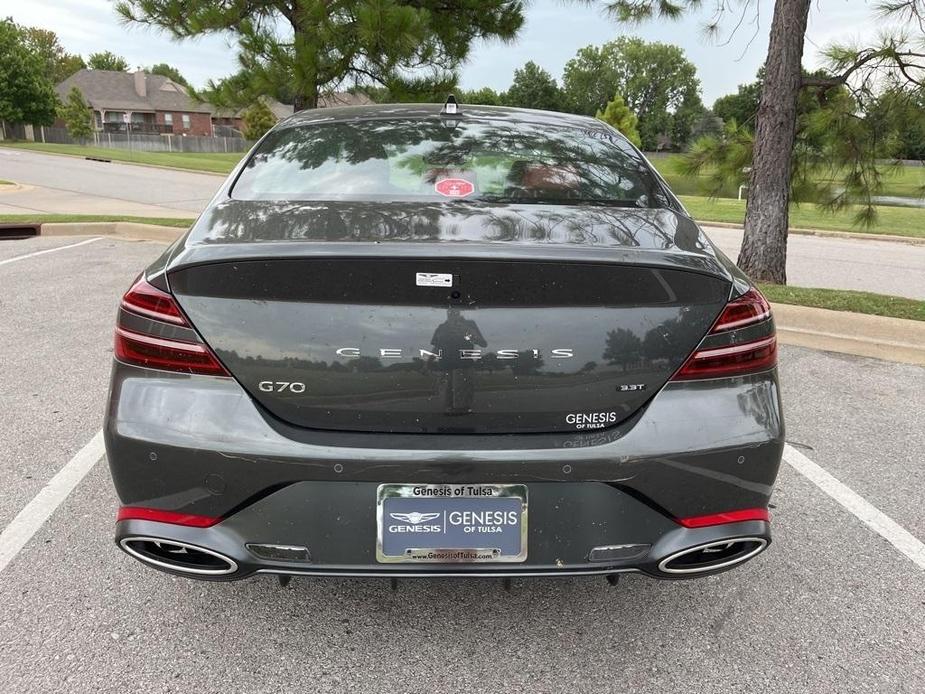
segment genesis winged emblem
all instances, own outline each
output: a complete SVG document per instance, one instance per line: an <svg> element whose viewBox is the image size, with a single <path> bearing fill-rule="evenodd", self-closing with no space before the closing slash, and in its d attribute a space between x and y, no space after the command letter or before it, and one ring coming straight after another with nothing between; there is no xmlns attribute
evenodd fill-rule
<svg viewBox="0 0 925 694"><path fill-rule="evenodd" d="M412 525L417 525L437 518L442 514L438 513L429 513L412 512L408 513L389 513L394 520L406 522Z"/></svg>

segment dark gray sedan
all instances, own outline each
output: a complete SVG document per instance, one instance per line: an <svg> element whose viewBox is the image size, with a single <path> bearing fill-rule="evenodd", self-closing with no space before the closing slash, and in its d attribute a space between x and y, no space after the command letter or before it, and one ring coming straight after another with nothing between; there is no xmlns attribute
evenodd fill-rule
<svg viewBox="0 0 925 694"><path fill-rule="evenodd" d="M573 115L449 104L315 110L298 114L275 127L246 156L192 228L139 276L120 304L105 434L109 461L121 504L116 529L117 545L149 566L193 578L230 581L260 573L313 576L521 576L608 575L637 570L658 578L696 577L728 569L761 553L770 543L768 505L784 444L774 324L767 301L742 273L708 240L643 156L623 136L600 121Z"/></svg>

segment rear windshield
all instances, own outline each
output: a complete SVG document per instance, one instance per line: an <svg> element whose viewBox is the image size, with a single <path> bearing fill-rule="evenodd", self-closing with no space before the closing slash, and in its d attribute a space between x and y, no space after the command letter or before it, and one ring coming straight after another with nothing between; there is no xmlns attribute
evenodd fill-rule
<svg viewBox="0 0 925 694"><path fill-rule="evenodd" d="M232 190L233 198L248 200L375 200L480 201L615 205L639 207L664 207L670 204L643 158L624 139L600 130L481 120L432 120L374 120L317 124L280 129L265 139L240 174Z"/></svg>

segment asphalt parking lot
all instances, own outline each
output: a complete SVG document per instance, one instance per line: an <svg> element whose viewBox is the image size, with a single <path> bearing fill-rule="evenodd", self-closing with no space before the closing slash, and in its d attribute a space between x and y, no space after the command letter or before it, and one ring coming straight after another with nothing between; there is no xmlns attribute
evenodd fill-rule
<svg viewBox="0 0 925 694"><path fill-rule="evenodd" d="M782 692L925 692L925 557L917 564L856 516L864 510L836 500L790 464L783 464L774 501L774 543L768 552L735 571L695 582L664 582L628 575L614 588L601 579L517 580L509 593L497 582L482 580L403 582L395 593L384 580L296 580L285 590L269 577L231 584L200 583L156 573L117 551L111 539L117 502L104 460L96 464L0 572L0 692L521 692L777 691ZM161 243L53 238L0 242L0 529L5 529L100 428L111 355L111 331L118 299L140 269L163 251ZM921 542L925 539L925 435L925 368L784 346L781 363L789 441L801 452Z"/></svg>

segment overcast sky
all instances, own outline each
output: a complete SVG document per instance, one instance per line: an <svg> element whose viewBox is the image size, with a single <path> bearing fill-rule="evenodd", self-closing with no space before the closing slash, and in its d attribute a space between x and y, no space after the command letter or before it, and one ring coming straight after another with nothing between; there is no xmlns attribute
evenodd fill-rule
<svg viewBox="0 0 925 694"><path fill-rule="evenodd" d="M705 15L676 22L652 22L636 27L616 24L596 9L554 0L534 0L529 6L526 25L514 44L488 43L475 46L468 64L462 70L462 88L489 86L501 91L509 86L514 69L531 59L560 79L564 64L583 46L602 43L622 34L641 36L648 40L679 44L698 69L705 104L710 105L719 96L734 91L737 85L752 80L765 55L772 3L768 0L759 0L761 12L759 27L744 23L726 45L717 45L703 38L701 29ZM233 45L220 36L177 42L147 27L121 25L114 12L110 0L0 0L0 16L11 16L20 24L40 26L55 31L68 51L84 54L107 49L125 57L132 67L164 62L174 65L197 87L210 78L218 78L235 71ZM830 43L859 38L863 32L870 33L872 12L866 0L817 0L813 6L804 62L810 68L818 66L818 49Z"/></svg>

